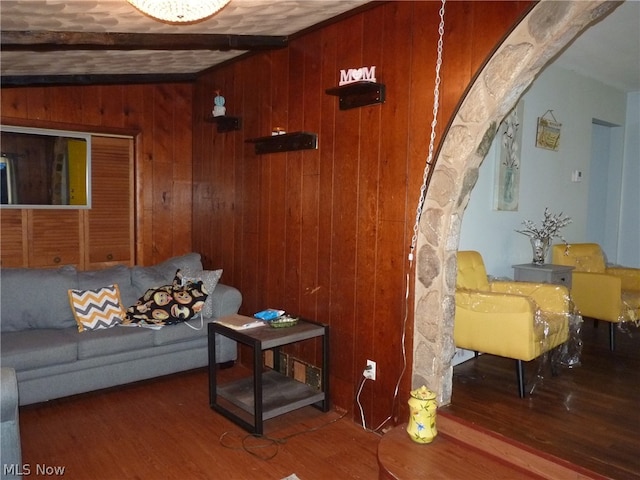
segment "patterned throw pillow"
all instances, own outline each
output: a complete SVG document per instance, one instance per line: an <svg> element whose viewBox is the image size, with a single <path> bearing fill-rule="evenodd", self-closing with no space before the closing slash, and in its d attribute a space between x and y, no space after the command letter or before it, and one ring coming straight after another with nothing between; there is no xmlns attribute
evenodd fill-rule
<svg viewBox="0 0 640 480"><path fill-rule="evenodd" d="M199 281L203 282L205 288L209 296L205 302L204 307L202 310L202 315L206 318L213 318L213 299L212 294L218 283L223 272L223 269L213 270L198 270L190 268L186 268L179 271L183 274L184 281L198 282Z"/></svg>
<svg viewBox="0 0 640 480"><path fill-rule="evenodd" d="M121 323L126 313L122 306L119 288L117 284L96 289L86 290L80 290L72 289L68 290L69 300L78 328L79 332L90 330L104 329L112 327Z"/></svg>
<svg viewBox="0 0 640 480"><path fill-rule="evenodd" d="M186 282L183 286L183 279L179 269L172 284L150 289L138 301L135 305L128 308L123 322L124 326L153 326L157 327L179 323L189 320L202 311L208 294L202 282Z"/></svg>

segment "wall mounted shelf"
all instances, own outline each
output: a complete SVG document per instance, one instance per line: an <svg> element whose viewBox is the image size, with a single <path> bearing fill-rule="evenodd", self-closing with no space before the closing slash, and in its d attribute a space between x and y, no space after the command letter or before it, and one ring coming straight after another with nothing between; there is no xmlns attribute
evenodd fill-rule
<svg viewBox="0 0 640 480"><path fill-rule="evenodd" d="M302 132L294 132L285 134L254 138L246 140L246 142L255 144L255 151L256 155L309 149L318 149L318 137L316 133Z"/></svg>
<svg viewBox="0 0 640 480"><path fill-rule="evenodd" d="M345 110L369 105L385 103L385 85L379 83L362 81L331 88L326 90L327 94L339 97L339 106L340 110Z"/></svg>
<svg viewBox="0 0 640 480"><path fill-rule="evenodd" d="M204 119L205 121L211 123L217 123L217 131L220 133L228 132L236 130L240 130L241 124L241 120L239 117L225 116L216 116L210 115Z"/></svg>

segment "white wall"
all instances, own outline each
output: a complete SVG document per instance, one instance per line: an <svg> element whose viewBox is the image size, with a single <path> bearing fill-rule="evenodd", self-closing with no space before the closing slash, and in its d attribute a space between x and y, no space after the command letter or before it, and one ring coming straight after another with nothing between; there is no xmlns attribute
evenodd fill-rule
<svg viewBox="0 0 640 480"><path fill-rule="evenodd" d="M627 95L627 111L625 129L625 147L622 180L622 193L620 217L621 233L619 240L618 264L640 267L640 128L640 92L632 92Z"/></svg>
<svg viewBox="0 0 640 480"><path fill-rule="evenodd" d="M585 240L599 244L607 254L609 261L618 261L618 247L620 232L621 195L623 171L623 161L624 127L613 125L598 121L592 125L590 174L589 179L589 192L587 208L587 232Z"/></svg>
<svg viewBox="0 0 640 480"><path fill-rule="evenodd" d="M479 177L464 215L459 246L460 250L477 250L482 254L488 274L500 277L513 277L512 264L531 262L532 256L529 238L514 231L527 219L540 224L546 206L553 214L562 212L574 221L561 232L569 242L587 242L587 227L593 121L610 125L624 126L629 119L626 115L628 97L625 93L596 81L552 65L544 71L523 96L524 114L521 127L523 135L520 174L519 211L511 212L494 210L494 183L498 154L496 140L480 168ZM624 246L620 244L620 251L638 251L638 192L628 193L623 190L626 196L617 202L622 205L622 219L632 219L619 222L621 231L617 238L625 239ZM562 125L559 151L552 151L534 147L538 116L543 116L547 110L553 110L553 115ZM637 188L638 171L637 136L635 157L625 147L624 168L625 190ZM600 185L606 197L611 195L611 179L603 179ZM582 171L582 181L576 184L570 180L574 170ZM627 234L628 229L634 230L636 236Z"/></svg>

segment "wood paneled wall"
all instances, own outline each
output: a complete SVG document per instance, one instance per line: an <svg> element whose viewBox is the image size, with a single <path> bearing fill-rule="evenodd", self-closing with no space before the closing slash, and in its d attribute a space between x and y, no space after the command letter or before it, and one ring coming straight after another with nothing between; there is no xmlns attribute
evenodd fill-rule
<svg viewBox="0 0 640 480"><path fill-rule="evenodd" d="M149 264L192 251L191 237L192 171L192 84L160 84L156 85L40 87L18 88L3 88L1 94L2 123L38 126L54 126L60 128L89 130L99 133L127 133L135 136L136 220L136 263Z"/></svg>
<svg viewBox="0 0 640 480"><path fill-rule="evenodd" d="M194 249L203 253L206 266L225 269L222 281L241 289L244 299L242 311L247 314L273 306L331 325L331 384L334 406L354 411L354 419L360 420L355 398L367 358L378 362L378 380L365 383L360 399L370 427L375 427L394 411L394 389L403 370L402 342L405 337L408 364L412 356L413 295L405 301L406 282L413 277L408 257L429 140L432 115L439 2L388 2L293 40L287 49L258 54L232 63L201 76L194 91ZM437 143L474 74L531 2L448 2L447 7ZM386 104L339 111L337 98L324 93L339 82L339 69L376 65L378 80L386 85ZM275 126L290 131L311 131L319 134L319 149L257 156L247 139L268 135ZM227 115L242 116L242 131L220 133L204 119L210 112L216 87L226 98ZM410 384L411 365L407 365L398 396L399 414L403 417ZM292 354L317 363L319 345L297 347Z"/></svg>
<svg viewBox="0 0 640 480"><path fill-rule="evenodd" d="M266 307L279 307L331 325L331 385L334 405L359 413L354 400L367 358L378 363L378 380L366 383L360 397L370 426L376 426L394 411L393 391L403 368L401 345L405 333L408 363L411 359L413 296L405 302L406 280L414 275L407 260L424 166L427 157L433 95L439 1L389 2L293 40L287 49L253 55L203 75L195 86L184 84L2 88L1 102L3 121L11 117L34 124L51 122L136 132L136 263L149 264L193 250L201 252L206 266L225 269L222 281L240 288L244 297L242 312L249 314ZM499 41L532 2L448 2L437 137L439 141L456 106L475 73ZM378 78L387 88L386 104L340 112L336 97L325 95L325 89L338 85L339 69L376 65ZM302 130L319 133L319 150L256 156L246 139L267 135L278 125L290 132ZM215 87L226 97L227 114L242 117L242 131L219 134L205 118L211 111ZM407 365L398 397L402 422L410 383L411 365ZM319 345L303 346L292 353L305 359L318 361Z"/></svg>

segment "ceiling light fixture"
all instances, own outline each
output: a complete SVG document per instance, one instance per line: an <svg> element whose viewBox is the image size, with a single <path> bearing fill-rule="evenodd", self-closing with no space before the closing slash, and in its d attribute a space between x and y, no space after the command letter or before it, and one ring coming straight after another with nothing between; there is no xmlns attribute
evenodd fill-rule
<svg viewBox="0 0 640 480"><path fill-rule="evenodd" d="M213 15L225 6L231 0L128 0L128 2L143 13L156 19L168 23L193 23L201 21Z"/></svg>

